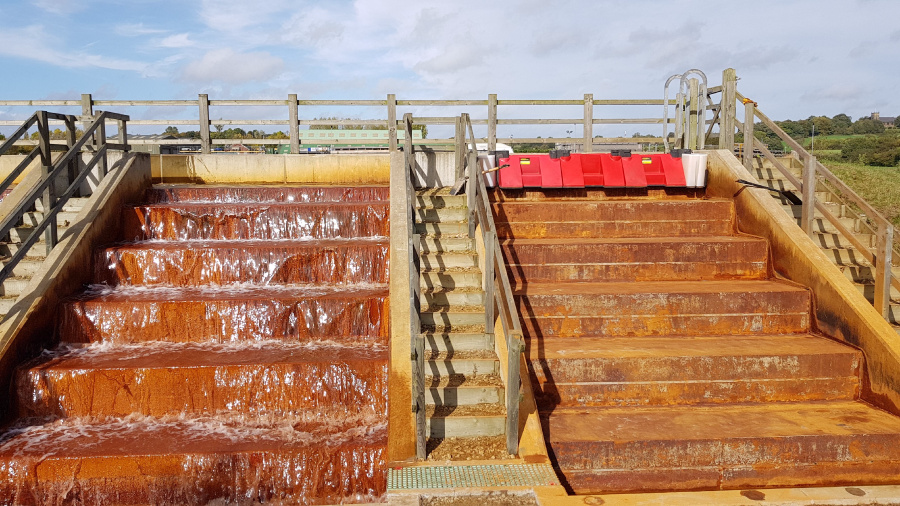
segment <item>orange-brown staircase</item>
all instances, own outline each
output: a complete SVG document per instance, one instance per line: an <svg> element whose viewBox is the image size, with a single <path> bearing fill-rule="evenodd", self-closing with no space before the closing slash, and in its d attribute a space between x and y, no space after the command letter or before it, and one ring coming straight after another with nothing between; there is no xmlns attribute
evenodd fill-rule
<svg viewBox="0 0 900 506"><path fill-rule="evenodd" d="M58 308L58 346L17 370L18 418L0 437L0 504L248 504L252 503L313 504L380 500L386 488L387 400L388 188L205 187L158 187L149 192L145 203L122 210L122 242L96 252L95 286Z"/></svg>
<svg viewBox="0 0 900 506"><path fill-rule="evenodd" d="M804 287L774 278L768 265L767 241L737 233L732 201L707 199L688 191L649 190L639 194L621 190L496 191L493 196L494 212L527 341L527 361L551 457L562 479L574 493L697 490L850 484L900 483L900 419L859 400L860 380L865 366L861 352L813 332L810 295Z"/></svg>

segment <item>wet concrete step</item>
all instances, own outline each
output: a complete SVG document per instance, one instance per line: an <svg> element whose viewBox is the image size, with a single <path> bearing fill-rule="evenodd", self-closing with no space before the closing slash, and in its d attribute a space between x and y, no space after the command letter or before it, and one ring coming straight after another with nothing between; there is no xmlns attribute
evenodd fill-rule
<svg viewBox="0 0 900 506"><path fill-rule="evenodd" d="M818 402L676 407L561 409L545 418L548 436L565 479L576 493L590 493L665 490L697 490L734 489L779 486L825 486L863 484L896 483L900 467L900 419L860 401Z"/></svg>
<svg viewBox="0 0 900 506"><path fill-rule="evenodd" d="M361 417L305 417L301 415L255 419L208 417L194 419L134 417L87 424L82 420L64 420L32 428L4 440L0 448L0 495L13 504L33 504L35 497L64 498L74 489L82 502L95 504L206 504L211 502L240 503L250 497L262 502L280 502L286 497L301 503L338 504L348 497L382 497L386 490L386 464L387 432L385 423Z"/></svg>
<svg viewBox="0 0 900 506"><path fill-rule="evenodd" d="M494 343L493 334L477 333L457 333L435 332L425 332L422 335L425 340L425 350L434 353L461 351L486 350L494 350Z"/></svg>
<svg viewBox="0 0 900 506"><path fill-rule="evenodd" d="M426 413L426 432L430 438L464 437L498 436L505 434L505 406L501 404L479 404L464 406L440 406L428 405Z"/></svg>
<svg viewBox="0 0 900 506"><path fill-rule="evenodd" d="M426 404L438 406L456 406L500 403L505 402L503 383L498 374L484 374L474 375L454 374L449 376L426 376L425 380L426 394Z"/></svg>
<svg viewBox="0 0 900 506"><path fill-rule="evenodd" d="M523 330L527 337L557 337L653 335L713 335L767 333L772 334L807 332L809 325L810 298L807 290L777 281L729 280L725 281L674 281L586 283L551 283L529 284L526 290L516 290L517 309L524 324Z"/></svg>
<svg viewBox="0 0 900 506"><path fill-rule="evenodd" d="M277 203L247 204L179 203L144 205L126 209L123 214L124 238L132 241L152 239L173 240L219 240L252 239L262 240L343 238L389 236L389 202L330 202L326 203Z"/></svg>
<svg viewBox="0 0 900 506"><path fill-rule="evenodd" d="M505 202L501 205L494 204L493 209L499 237L504 238L624 237L724 236L733 234L733 209L730 201L705 200L673 200L663 201L641 200L608 200L593 201Z"/></svg>
<svg viewBox="0 0 900 506"><path fill-rule="evenodd" d="M300 345L275 342L256 347L187 343L156 343L143 346L63 347L47 353L18 371L17 378L20 411L28 416L91 417L126 416L132 413L155 416L182 414L200 415L226 411L251 414L282 414L297 412L336 411L386 413L385 397L371 393L387 391L388 355L386 347L322 345Z"/></svg>
<svg viewBox="0 0 900 506"><path fill-rule="evenodd" d="M327 284L388 283L388 242L386 238L377 239L327 239L302 241L211 241L143 242L112 247L98 252L96 263L97 279L112 285L156 285L195 286L208 284L221 285L240 283L271 284Z"/></svg>
<svg viewBox="0 0 900 506"><path fill-rule="evenodd" d="M425 360L425 371L427 376L442 377L457 375L464 375L468 376L479 375L491 375L500 373L498 358L494 350L473 350L467 351L456 350L452 351L426 351Z"/></svg>
<svg viewBox="0 0 900 506"><path fill-rule="evenodd" d="M280 203L337 202L355 202L388 201L390 192L388 186L293 186L289 185L267 186L256 186L180 185L157 185L146 192L145 201L150 203Z"/></svg>
<svg viewBox="0 0 900 506"><path fill-rule="evenodd" d="M382 285L367 288L260 286L166 288L123 287L113 290L101 285L78 299L65 302L60 309L60 335L70 342L96 342L133 343L151 341L186 342L252 342L270 339L293 341L324 340L353 343L377 342L387 343L388 288Z"/></svg>
<svg viewBox="0 0 900 506"><path fill-rule="evenodd" d="M721 237L626 238L526 239L504 240L502 246L508 269L516 283L566 281L623 281L656 280L759 279L767 277L767 242L762 239L745 236L725 236Z"/></svg>
<svg viewBox="0 0 900 506"><path fill-rule="evenodd" d="M420 271L421 289L455 289L460 288L481 289L483 276L480 269L472 268L422 268Z"/></svg>
<svg viewBox="0 0 900 506"><path fill-rule="evenodd" d="M430 236L422 236L420 239L420 253L424 254L450 252L475 252L474 240L467 237L452 237Z"/></svg>
<svg viewBox="0 0 900 506"><path fill-rule="evenodd" d="M855 399L858 393L862 356L856 349L825 338L806 334L790 335L716 336L672 338L665 337L585 338L560 338L530 343L526 353L532 365L539 408L543 411L566 407L591 406L637 406L764 402L780 402Z"/></svg>

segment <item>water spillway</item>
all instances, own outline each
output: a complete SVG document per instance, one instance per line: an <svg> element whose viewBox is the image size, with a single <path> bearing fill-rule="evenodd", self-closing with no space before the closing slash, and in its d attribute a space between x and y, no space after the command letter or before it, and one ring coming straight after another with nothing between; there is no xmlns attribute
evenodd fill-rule
<svg viewBox="0 0 900 506"><path fill-rule="evenodd" d="M15 379L19 419L0 438L0 495L16 504L176 504L281 502L307 504L379 501L386 487L388 341L388 189L384 187L247 187L167 186L150 189L144 203L123 210L123 242L95 252L94 285L59 306L56 317L60 345L19 368Z"/></svg>

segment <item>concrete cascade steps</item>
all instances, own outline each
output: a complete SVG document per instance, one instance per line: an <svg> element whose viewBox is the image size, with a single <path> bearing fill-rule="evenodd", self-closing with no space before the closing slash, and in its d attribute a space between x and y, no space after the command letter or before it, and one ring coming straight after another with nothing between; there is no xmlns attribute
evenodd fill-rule
<svg viewBox="0 0 900 506"><path fill-rule="evenodd" d="M847 239L841 236L835 227L817 209L815 213L813 241L825 250L826 254L845 275L870 302L874 301L874 276L871 266ZM816 197L833 213L847 229L854 233L855 238L864 245L872 247L876 246L876 236L849 213L846 205L841 202L834 202L831 193L820 183L821 188L817 187ZM766 160L761 163L755 160L751 173L758 178L760 182L774 188L793 191L799 196L800 192L786 177ZM888 319L900 335L900 290L891 288L891 309ZM801 206L792 205L780 195L773 193L773 197L781 203L785 211L800 223L801 213ZM795 166L796 160L792 160L788 170L798 178L802 177L802 168ZM900 268L894 267L895 276L900 274Z"/></svg>
<svg viewBox="0 0 900 506"><path fill-rule="evenodd" d="M565 485L576 494L900 483L900 419L859 400L864 356L856 349L819 335L811 327L811 297L806 288L771 277L766 241L736 233L731 201L707 199L688 190L610 191L494 191L492 196L504 253L526 339L526 357L544 432L555 467Z"/></svg>
<svg viewBox="0 0 900 506"><path fill-rule="evenodd" d="M19 296L24 292L34 274L40 270L47 255L46 243L42 237L29 251L14 269L12 277L6 279L0 286L0 319L6 316ZM33 227L39 224L44 218L42 201L36 201L35 206L35 211L25 213L21 224L11 230L8 242L0 242L0 261L5 266L9 258L18 252L23 241L27 240L33 232ZM61 212L57 214L58 232L58 239L65 237L70 227L89 199L89 197L75 197L69 199Z"/></svg>
<svg viewBox="0 0 900 506"><path fill-rule="evenodd" d="M379 501L386 488L388 341L387 187L241 187L161 186L148 190L145 203L123 210L123 236L132 240L95 252L94 286L59 305L57 331L63 343L18 368L15 383L19 418L0 438L0 496L15 503L187 504L260 502L328 504ZM492 395L487 384L479 392L466 386L475 397Z"/></svg>
<svg viewBox="0 0 900 506"><path fill-rule="evenodd" d="M466 437L499 437L505 435L505 395L492 333L488 333L485 324L483 277L473 239L468 237L469 227L465 195L451 196L446 188L417 191L417 211L416 233L420 235L420 280L421 284L420 319L426 343L425 371L426 377L426 432L432 443L449 439L464 448Z"/></svg>

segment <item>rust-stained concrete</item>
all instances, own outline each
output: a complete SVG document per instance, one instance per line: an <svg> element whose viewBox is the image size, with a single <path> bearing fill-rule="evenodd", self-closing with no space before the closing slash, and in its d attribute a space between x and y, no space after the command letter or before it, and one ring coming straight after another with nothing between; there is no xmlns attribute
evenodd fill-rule
<svg viewBox="0 0 900 506"><path fill-rule="evenodd" d="M390 180L390 159L387 153L367 154L342 154L336 155L302 154L295 155L285 154L270 155L266 154L239 154L220 153L201 155L151 155L152 180L159 183L216 183L235 184L258 183L295 183L332 185L349 184L387 184Z"/></svg>
<svg viewBox="0 0 900 506"><path fill-rule="evenodd" d="M586 494L900 482L900 419L858 400L865 363L859 351L818 334L812 318L812 294L803 286L773 277L765 234L735 228L740 216L729 196L718 193L704 200L685 191L601 191L526 190L493 194L495 211L526 337L530 376L551 457L570 492ZM542 504L569 504L561 497L543 495ZM602 504L602 499L571 504Z"/></svg>

